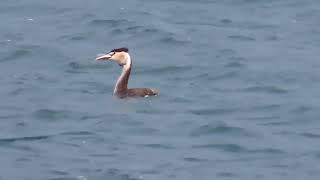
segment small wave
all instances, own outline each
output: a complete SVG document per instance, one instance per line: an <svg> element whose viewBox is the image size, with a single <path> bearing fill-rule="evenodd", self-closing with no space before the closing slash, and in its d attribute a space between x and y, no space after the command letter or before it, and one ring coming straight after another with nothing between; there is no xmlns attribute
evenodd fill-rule
<svg viewBox="0 0 320 180"><path fill-rule="evenodd" d="M130 130L129 131L130 134L139 135L145 135L150 136L156 134L158 134L159 130L155 128L150 128L152 127L148 128L144 127L145 128L134 128Z"/></svg>
<svg viewBox="0 0 320 180"><path fill-rule="evenodd" d="M65 71L66 73L75 74L83 74L88 73L89 69L105 69L103 70L113 67L107 64L95 63L87 63L85 64L73 61L68 63Z"/></svg>
<svg viewBox="0 0 320 180"><path fill-rule="evenodd" d="M95 19L90 22L90 25L97 26L104 26L113 27L117 27L121 25L123 25L130 24L131 22L125 19L119 19L115 20L111 19Z"/></svg>
<svg viewBox="0 0 320 180"><path fill-rule="evenodd" d="M223 24L228 24L232 23L232 20L230 19L222 19L219 21Z"/></svg>
<svg viewBox="0 0 320 180"><path fill-rule="evenodd" d="M306 132L308 133L301 133L300 135L305 137L315 139L319 139L320 138L320 134L312 133Z"/></svg>
<svg viewBox="0 0 320 180"><path fill-rule="evenodd" d="M312 107L304 106L300 106L296 108L291 112L299 114L304 113L305 113L312 110Z"/></svg>
<svg viewBox="0 0 320 180"><path fill-rule="evenodd" d="M286 154L286 152L279 149L272 148L268 148L252 149L254 150L246 148L237 144L233 144L233 143L231 144L213 144L195 145L191 147L194 148L203 148L216 149L228 152L237 152L253 154L258 154L263 153L261 154L275 155L279 155Z"/></svg>
<svg viewBox="0 0 320 180"><path fill-rule="evenodd" d="M262 121L271 120L275 120L281 118L278 116L259 116L255 117L250 117L246 119L251 120L258 120Z"/></svg>
<svg viewBox="0 0 320 180"><path fill-rule="evenodd" d="M233 177L237 177L237 175L233 173L229 172L220 172L216 174L218 175L216 176L227 178L225 177L229 178Z"/></svg>
<svg viewBox="0 0 320 180"><path fill-rule="evenodd" d="M274 110L278 109L282 106L278 104L268 104L266 105L261 105L252 107L251 110L257 111L262 110L262 111L265 110L269 110L267 111Z"/></svg>
<svg viewBox="0 0 320 180"><path fill-rule="evenodd" d="M121 28L116 28L112 30L112 34L115 35L121 35L121 36L125 34L126 34L126 33L125 29Z"/></svg>
<svg viewBox="0 0 320 180"><path fill-rule="evenodd" d="M213 76L208 78L208 80L221 80L233 78L238 76L238 72L236 71L229 71L231 72L226 72L220 75Z"/></svg>
<svg viewBox="0 0 320 180"><path fill-rule="evenodd" d="M109 86L102 83L91 81L77 81L68 83L68 86L62 89L64 92L75 93L94 94L103 94L113 88L113 86ZM83 119L87 119L96 118L98 117L85 115L79 118Z"/></svg>
<svg viewBox="0 0 320 180"><path fill-rule="evenodd" d="M182 73L179 73L179 76L173 76L172 79L177 80L191 80L189 79L197 80L195 79L203 80L205 79L209 81L216 81L221 80L228 79L232 78L237 77L238 73L237 71L233 70L229 72L225 72L221 74L213 75L212 73L208 72L201 72L198 74L193 75L195 73L191 73L190 72L191 76L182 75L184 76L180 77ZM197 67L192 67L189 69L185 69L187 70L191 70L196 68ZM174 71L171 73L175 73Z"/></svg>
<svg viewBox="0 0 320 180"><path fill-rule="evenodd" d="M82 145L80 144L85 144L88 142L101 143L105 143L106 139L98 134L94 132L91 132L83 130L84 131L78 130L80 131L72 131L62 132L56 135L57 137L61 137L66 138L69 140L66 142L62 142L62 144L67 145L73 147L79 147Z"/></svg>
<svg viewBox="0 0 320 180"><path fill-rule="evenodd" d="M81 69L83 69L84 65L83 67L80 63L75 62L71 62L67 64L69 65L68 66L72 69L76 70Z"/></svg>
<svg viewBox="0 0 320 180"><path fill-rule="evenodd" d="M257 30L272 30L278 28L278 26L273 24L264 24L260 22L241 22L243 23L239 23L239 26L243 28Z"/></svg>
<svg viewBox="0 0 320 180"><path fill-rule="evenodd" d="M30 54L32 52L29 50L23 49L19 49L11 53L5 57L4 56L1 60L0 58L0 62L2 62L10 60L19 59L26 56Z"/></svg>
<svg viewBox="0 0 320 180"><path fill-rule="evenodd" d="M190 42L185 40L180 40L174 37L164 37L160 39L160 42L167 44L174 45L184 45Z"/></svg>
<svg viewBox="0 0 320 180"><path fill-rule="evenodd" d="M22 115L20 114L12 114L10 115L0 115L0 119L14 119L22 117Z"/></svg>
<svg viewBox="0 0 320 180"><path fill-rule="evenodd" d="M144 28L142 27L144 26L139 26L135 25L137 26L130 26L126 28L127 31L131 31L136 32Z"/></svg>
<svg viewBox="0 0 320 180"><path fill-rule="evenodd" d="M186 157L182 159L186 160L184 161L193 162L206 162L209 160L205 159L198 158L192 157Z"/></svg>
<svg viewBox="0 0 320 180"><path fill-rule="evenodd" d="M144 27L143 32L152 34L162 32L158 29L154 28L145 28Z"/></svg>
<svg viewBox="0 0 320 180"><path fill-rule="evenodd" d="M275 41L280 39L280 37L278 35L274 34L273 35L269 35L265 36L265 38L264 39L268 41Z"/></svg>
<svg viewBox="0 0 320 180"><path fill-rule="evenodd" d="M222 19L218 21L220 22L214 23L212 23L208 22L208 25L217 26L215 27L234 28L241 29L258 30L272 30L278 28L278 26L273 24L268 24L259 22L247 21L233 21L230 19Z"/></svg>
<svg viewBox="0 0 320 180"><path fill-rule="evenodd" d="M233 113L238 111L238 109L230 108L218 108L214 109L204 109L192 110L188 111L192 113L192 114L199 115L221 115Z"/></svg>
<svg viewBox="0 0 320 180"><path fill-rule="evenodd" d="M72 12L73 8L62 7L60 8L55 7L54 10L55 8L55 14L62 15L62 14L66 14Z"/></svg>
<svg viewBox="0 0 320 180"><path fill-rule="evenodd" d="M244 64L240 62L230 62L226 64L225 67L228 68L239 68L244 67Z"/></svg>
<svg viewBox="0 0 320 180"><path fill-rule="evenodd" d="M98 178L100 179L104 179L121 180L141 180L141 178L136 178L131 175L124 173L120 172L122 171L118 169L113 168L115 169L110 169L105 173L104 173L103 177Z"/></svg>
<svg viewBox="0 0 320 180"><path fill-rule="evenodd" d="M252 37L243 35L229 35L231 36L227 36L231 39L242 41L255 41L256 39Z"/></svg>
<svg viewBox="0 0 320 180"><path fill-rule="evenodd" d="M125 28L121 28L121 30L119 26L119 28L114 30L115 31L117 31L121 33L130 33L131 35L135 35L132 37L146 37L150 36L155 37L166 37L171 35L171 33L169 33L160 29L155 28L146 26L134 25L132 25Z"/></svg>
<svg viewBox="0 0 320 180"><path fill-rule="evenodd" d="M33 141L47 139L52 136L30 136L28 137L23 137L7 138L2 138L0 139L0 143L9 143L19 141Z"/></svg>
<svg viewBox="0 0 320 180"><path fill-rule="evenodd" d="M227 48L225 49L221 49L218 51L218 55L219 57L222 56L235 56L236 55L236 51L232 49Z"/></svg>
<svg viewBox="0 0 320 180"><path fill-rule="evenodd" d="M248 131L247 133L243 128L236 127L232 127L225 125L219 125L209 124L207 125L203 125L191 132L191 136L201 136L205 135L220 134L233 134L244 135L248 135Z"/></svg>
<svg viewBox="0 0 320 180"><path fill-rule="evenodd" d="M92 89L94 90L89 89L77 88L64 88L63 91L66 92L74 93L89 94L105 94L103 93L108 92L108 90L112 89L111 85L110 87L98 89Z"/></svg>
<svg viewBox="0 0 320 180"><path fill-rule="evenodd" d="M72 34L74 35L64 35L58 38L59 39L65 40L64 39L71 41L80 41L85 40L90 36L86 34L80 34L76 35Z"/></svg>
<svg viewBox="0 0 320 180"><path fill-rule="evenodd" d="M24 89L26 88L19 88L15 89L10 92L9 91L9 96L15 96L19 95L26 90Z"/></svg>
<svg viewBox="0 0 320 180"><path fill-rule="evenodd" d="M1 105L0 108L1 110L16 111L21 111L25 109L21 107L11 106Z"/></svg>
<svg viewBox="0 0 320 180"><path fill-rule="evenodd" d="M153 75L162 74L167 74L178 73L185 72L194 68L193 66L166 66L162 67L156 68L151 68L139 69L135 70L135 73L138 74L147 74L152 73Z"/></svg>
<svg viewBox="0 0 320 180"><path fill-rule="evenodd" d="M228 152L246 152L247 150L247 149L239 145L235 144L206 144L204 145L193 145L192 148L208 148L217 149Z"/></svg>
<svg viewBox="0 0 320 180"><path fill-rule="evenodd" d="M44 49L40 47L42 46L28 44L26 45L21 45L17 47L16 48L15 50L7 53L0 59L0 63L1 62L12 60L15 60L27 57L28 56L35 54L37 54L33 52L39 52L44 51Z"/></svg>
<svg viewBox="0 0 320 180"><path fill-rule="evenodd" d="M69 173L65 171L55 170L51 170L50 172L54 175L55 175L62 176L60 175L64 176L69 175Z"/></svg>
<svg viewBox="0 0 320 180"><path fill-rule="evenodd" d="M83 65L79 63L75 62L71 62L68 64L68 68L65 72L73 74L83 73L87 73L89 72L85 71L84 70L86 67Z"/></svg>
<svg viewBox="0 0 320 180"><path fill-rule="evenodd" d="M25 81L41 81L46 82L50 81L53 82L57 82L43 74L37 73L25 73L18 75L14 75L13 77L18 80Z"/></svg>
<svg viewBox="0 0 320 180"><path fill-rule="evenodd" d="M261 149L250 150L247 152L252 153L260 153L273 155L280 154L286 154L286 152L279 149L271 148L263 148Z"/></svg>
<svg viewBox="0 0 320 180"><path fill-rule="evenodd" d="M10 33L6 33L4 36L4 38L9 40L12 41L20 41L24 39L24 34L22 33L14 33L8 32Z"/></svg>
<svg viewBox="0 0 320 180"><path fill-rule="evenodd" d="M175 149L173 146L165 144L141 144L137 146L141 146L155 149Z"/></svg>
<svg viewBox="0 0 320 180"><path fill-rule="evenodd" d="M104 158L108 158L116 156L116 154L112 153L106 153L104 154L89 154L89 156L93 157Z"/></svg>
<svg viewBox="0 0 320 180"><path fill-rule="evenodd" d="M254 87L250 87L243 89L243 91L248 92L262 92L276 94L283 94L288 93L288 91L282 88L275 86L252 86Z"/></svg>
<svg viewBox="0 0 320 180"><path fill-rule="evenodd" d="M78 70L93 69L107 69L112 67L110 65L106 65L95 63L87 63L85 64L73 61L71 62L70 62L66 65L72 70Z"/></svg>
<svg viewBox="0 0 320 180"><path fill-rule="evenodd" d="M264 123L261 125L268 126L273 126L278 127L283 126L287 126L293 123L291 122L293 121L277 121L273 122ZM279 119L281 118L277 118L277 120Z"/></svg>
<svg viewBox="0 0 320 180"><path fill-rule="evenodd" d="M154 109L140 109L135 111L137 112L135 113L148 114L160 114L158 115L163 114L174 114L175 112L174 110L170 110Z"/></svg>
<svg viewBox="0 0 320 180"><path fill-rule="evenodd" d="M95 135L95 133L87 131L71 131L69 132L65 132L58 134L61 135Z"/></svg>
<svg viewBox="0 0 320 180"><path fill-rule="evenodd" d="M192 100L187 98L188 97L173 97L172 101L176 103L182 103L183 104L188 103L192 103L193 101Z"/></svg>
<svg viewBox="0 0 320 180"><path fill-rule="evenodd" d="M45 109L42 109L38 110L33 113L33 117L37 118L37 119L54 120L59 120L67 118L70 116L70 112L65 110L59 110Z"/></svg>

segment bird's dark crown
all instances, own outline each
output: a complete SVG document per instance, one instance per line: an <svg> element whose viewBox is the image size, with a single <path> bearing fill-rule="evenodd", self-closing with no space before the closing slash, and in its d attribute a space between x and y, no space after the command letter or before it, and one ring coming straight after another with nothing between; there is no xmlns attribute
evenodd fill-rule
<svg viewBox="0 0 320 180"><path fill-rule="evenodd" d="M128 52L129 51L128 48L124 47L120 48L117 48L110 51L112 52Z"/></svg>

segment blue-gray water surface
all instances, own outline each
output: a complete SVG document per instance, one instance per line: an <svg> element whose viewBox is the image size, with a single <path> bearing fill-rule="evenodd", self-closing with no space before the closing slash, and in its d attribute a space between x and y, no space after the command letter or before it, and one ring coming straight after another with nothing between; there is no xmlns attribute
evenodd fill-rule
<svg viewBox="0 0 320 180"><path fill-rule="evenodd" d="M0 180L198 180L226 179L249 180L285 180L318 179L320 175L320 115L319 111L320 67L320 1L316 0L154 0L87 1L83 0L54 1L33 0L0 0ZM118 99L112 96L113 87L121 70L119 66L111 62L94 62L96 54L124 46L128 47L134 62L129 87L150 87L160 90L160 95L156 97L125 99Z"/></svg>

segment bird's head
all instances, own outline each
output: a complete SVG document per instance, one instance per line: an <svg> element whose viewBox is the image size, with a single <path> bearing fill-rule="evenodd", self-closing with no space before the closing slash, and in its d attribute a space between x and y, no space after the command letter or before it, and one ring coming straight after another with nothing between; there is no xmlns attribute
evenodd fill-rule
<svg viewBox="0 0 320 180"><path fill-rule="evenodd" d="M110 52L101 54L98 54L96 58L96 61L107 60L112 60L116 62L121 66L123 66L131 63L130 56L128 52L128 48L115 48L117 49L112 49Z"/></svg>

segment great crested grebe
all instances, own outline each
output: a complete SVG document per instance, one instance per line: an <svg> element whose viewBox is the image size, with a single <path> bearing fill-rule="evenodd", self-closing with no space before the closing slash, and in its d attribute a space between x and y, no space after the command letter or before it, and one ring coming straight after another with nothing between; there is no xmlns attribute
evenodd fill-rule
<svg viewBox="0 0 320 180"><path fill-rule="evenodd" d="M118 79L114 88L113 94L121 98L128 97L145 97L158 95L158 91L154 89L146 88L134 88L128 89L128 81L129 79L132 66L132 60L128 52L128 48L116 48L118 49L114 49L109 52L105 54L98 54L96 58L96 61L105 60L111 60L117 62L121 67L122 65L122 70L121 74Z"/></svg>

